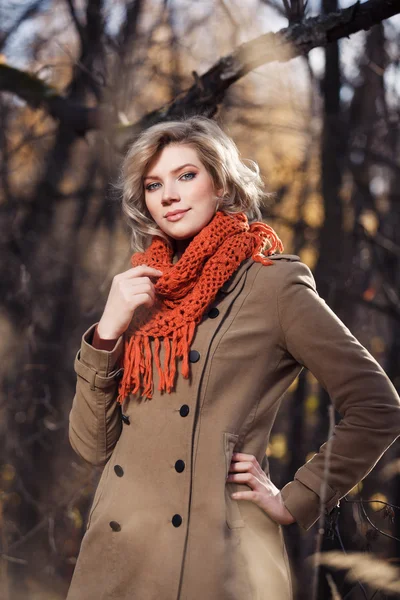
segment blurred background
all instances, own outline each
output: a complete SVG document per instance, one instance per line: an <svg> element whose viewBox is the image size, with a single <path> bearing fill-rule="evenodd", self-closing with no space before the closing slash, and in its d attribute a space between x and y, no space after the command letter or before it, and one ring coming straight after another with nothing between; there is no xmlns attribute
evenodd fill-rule
<svg viewBox="0 0 400 600"><path fill-rule="evenodd" d="M3 0L0 4L0 405L0 599L5 600L60 600L66 597L99 472L75 456L68 443L68 416L75 388L73 362L83 331L100 317L113 275L129 267L129 234L121 219L120 203L114 187L123 152L139 130L160 119L199 113L214 116L237 143L243 156L258 162L271 195L264 208L264 219L278 232L287 253L297 254L313 271L320 294L384 368L398 390L400 386L400 76L400 16L384 17L387 0L373 1L375 25L325 45L318 23L321 16L329 14L333 24L352 2L330 0L260 0ZM394 443L366 479L341 502L340 512L327 524L322 549L344 552L371 552L393 567L400 559L400 449ZM281 488L327 438L329 397L310 372L303 371L285 396L267 452L274 482ZM305 558L315 551L316 527L306 533L294 525L284 528L292 564L296 600L311 599L311 567ZM384 585L345 579L346 571L320 569L318 598L374 599L393 598ZM290 26L305 44L304 54L283 44L278 56L274 45L275 33ZM251 65L232 74L237 63L219 60L234 53ZM252 45L238 55L240 45L266 34L260 59L260 46ZM311 17L307 36L301 38L305 19ZM307 42L311 37L319 40L310 51Z"/></svg>

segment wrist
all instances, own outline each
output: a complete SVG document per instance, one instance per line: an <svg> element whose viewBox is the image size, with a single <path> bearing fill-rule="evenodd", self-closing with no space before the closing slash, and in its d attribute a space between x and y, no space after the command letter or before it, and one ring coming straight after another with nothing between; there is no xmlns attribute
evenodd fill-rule
<svg viewBox="0 0 400 600"><path fill-rule="evenodd" d="M99 338L103 340L111 341L115 341L120 337L121 333L109 327L100 320L96 328L97 333Z"/></svg>
<svg viewBox="0 0 400 600"><path fill-rule="evenodd" d="M117 343L118 339L105 339L100 337L98 333L97 327L96 327L93 334L92 342L92 346L96 349L100 350L104 350L110 352L114 350Z"/></svg>
<svg viewBox="0 0 400 600"><path fill-rule="evenodd" d="M279 494L279 499L281 510L281 519L282 517L281 524L284 525L288 525L292 524L296 522L296 519L286 506L282 497L282 495L280 491Z"/></svg>

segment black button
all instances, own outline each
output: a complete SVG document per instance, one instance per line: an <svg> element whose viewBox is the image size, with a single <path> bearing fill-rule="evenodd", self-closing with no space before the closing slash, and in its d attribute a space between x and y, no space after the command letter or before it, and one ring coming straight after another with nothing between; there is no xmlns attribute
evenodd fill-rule
<svg viewBox="0 0 400 600"><path fill-rule="evenodd" d="M111 528L114 532L117 532L121 531L121 527L119 523L115 521L111 521L109 524Z"/></svg>
<svg viewBox="0 0 400 600"><path fill-rule="evenodd" d="M130 425L130 420L129 416L122 413L121 412L121 416L124 424L129 425Z"/></svg>
<svg viewBox="0 0 400 600"><path fill-rule="evenodd" d="M118 477L122 477L124 475L124 471L122 467L119 465L115 465L114 468L114 470L116 474Z"/></svg>
<svg viewBox="0 0 400 600"><path fill-rule="evenodd" d="M185 405L182 405L179 412L182 417L186 417L189 413L189 409L190 410L188 405L184 404Z"/></svg>
<svg viewBox="0 0 400 600"><path fill-rule="evenodd" d="M172 518L172 523L175 527L179 527L180 526L182 522L182 518L179 514L175 514Z"/></svg>
<svg viewBox="0 0 400 600"><path fill-rule="evenodd" d="M180 459L176 461L175 466L176 471L179 473L183 472L183 471L185 468L185 462L182 460Z"/></svg>
<svg viewBox="0 0 400 600"><path fill-rule="evenodd" d="M208 317L212 319L213 319L219 316L219 312L218 308L214 307L208 312Z"/></svg>
<svg viewBox="0 0 400 600"><path fill-rule="evenodd" d="M189 353L189 360L191 363L195 363L199 361L200 360L200 356L199 352L195 350L191 350Z"/></svg>

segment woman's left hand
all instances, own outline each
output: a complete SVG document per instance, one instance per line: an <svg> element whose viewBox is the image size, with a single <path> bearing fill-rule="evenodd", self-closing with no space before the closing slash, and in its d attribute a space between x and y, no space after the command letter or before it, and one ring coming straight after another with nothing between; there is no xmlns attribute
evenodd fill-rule
<svg viewBox="0 0 400 600"><path fill-rule="evenodd" d="M279 489L275 486L262 469L255 456L249 454L239 453L233 453L229 473L227 478L227 482L231 482L248 485L251 489L251 491L234 492L231 496L234 500L249 500L253 502L266 512L269 517L278 523L283 525L287 525L295 522L295 519L285 506Z"/></svg>

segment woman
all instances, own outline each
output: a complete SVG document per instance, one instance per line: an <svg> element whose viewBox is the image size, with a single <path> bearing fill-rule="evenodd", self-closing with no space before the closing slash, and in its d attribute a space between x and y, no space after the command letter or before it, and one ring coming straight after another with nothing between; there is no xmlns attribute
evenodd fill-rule
<svg viewBox="0 0 400 600"><path fill-rule="evenodd" d="M323 447L280 492L271 481L265 454L269 436L282 396L305 365L328 391L342 418L332 440L324 509L329 512L370 470L400 432L400 400L383 370L318 296L310 270L295 256L281 254L282 244L272 229L259 222L262 186L257 167L244 165L232 140L212 121L198 116L181 122L160 123L146 130L133 145L123 165L123 208L133 233L132 267L114 278L101 320L85 333L76 361L77 389L70 417L70 439L74 450L90 464L105 465L95 496L67 600L256 600L289 600L292 596L290 573L281 527L294 521L307 530L318 520L325 454Z"/></svg>

